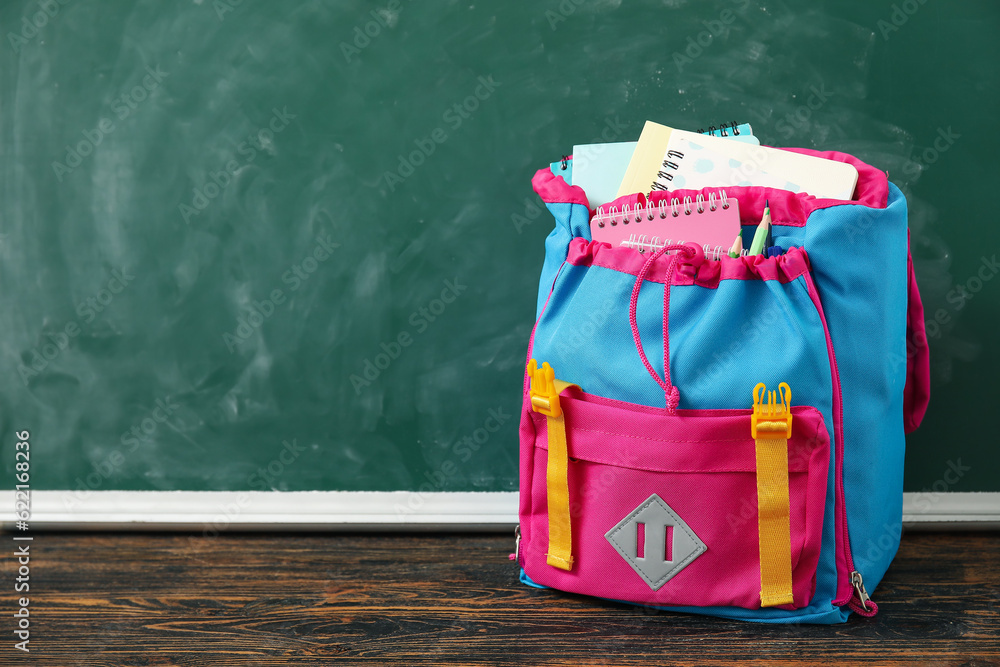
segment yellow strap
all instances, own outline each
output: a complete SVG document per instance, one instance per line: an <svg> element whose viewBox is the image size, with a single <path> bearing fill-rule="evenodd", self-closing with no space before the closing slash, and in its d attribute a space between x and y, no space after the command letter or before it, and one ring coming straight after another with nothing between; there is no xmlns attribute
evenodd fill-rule
<svg viewBox="0 0 1000 667"><path fill-rule="evenodd" d="M547 508L549 527L549 540L547 552L547 564L567 571L572 569L572 537L568 483L568 450L564 415L560 407L559 394L568 388L577 386L555 379L553 368L545 362L540 369L533 358L529 363L530 393L532 409L546 416L548 450L546 475L547 493Z"/></svg>
<svg viewBox="0 0 1000 667"><path fill-rule="evenodd" d="M572 534L569 501L568 478L568 451L564 412L557 417L547 416L547 433L548 451L546 476L547 486L547 508L549 527L547 561L549 565L565 570L571 570L573 565L572 548ZM573 385L555 379L556 394Z"/></svg>
<svg viewBox="0 0 1000 667"><path fill-rule="evenodd" d="M788 448L784 422L759 422L757 426L756 453L761 592L761 607L768 607L793 603L790 543L789 495L788 476Z"/></svg>

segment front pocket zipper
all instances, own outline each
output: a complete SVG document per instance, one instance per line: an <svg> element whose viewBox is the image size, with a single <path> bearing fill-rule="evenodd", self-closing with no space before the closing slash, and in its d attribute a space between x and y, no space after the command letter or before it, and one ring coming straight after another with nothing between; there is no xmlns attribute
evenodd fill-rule
<svg viewBox="0 0 1000 667"><path fill-rule="evenodd" d="M832 601L835 606L848 606L862 616L874 616L878 610L877 605L871 600L864 586L862 575L856 569L853 558L847 515L843 467L845 457L843 434L843 404L842 391L836 355L823 310L810 273L805 273L807 290L821 320L823 327L829 354L833 384L834 414L835 488L835 530L844 555L844 563L842 567L837 557L838 571L837 598Z"/></svg>
<svg viewBox="0 0 1000 667"><path fill-rule="evenodd" d="M515 526L515 551L509 555L509 559L517 562L520 567L523 567L523 559L521 555L521 539L520 526L519 524Z"/></svg>

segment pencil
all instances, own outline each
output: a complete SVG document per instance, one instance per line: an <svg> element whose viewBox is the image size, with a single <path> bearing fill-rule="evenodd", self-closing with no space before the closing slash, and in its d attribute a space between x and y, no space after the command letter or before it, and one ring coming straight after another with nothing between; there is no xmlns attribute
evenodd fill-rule
<svg viewBox="0 0 1000 667"><path fill-rule="evenodd" d="M759 255L763 253L769 231L771 220L768 201L766 201L762 219L755 233L749 252L750 255Z"/></svg>

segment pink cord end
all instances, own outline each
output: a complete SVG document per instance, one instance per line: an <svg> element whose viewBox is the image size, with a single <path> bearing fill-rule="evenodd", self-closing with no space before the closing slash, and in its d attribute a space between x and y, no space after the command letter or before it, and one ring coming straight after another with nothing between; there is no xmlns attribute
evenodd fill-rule
<svg viewBox="0 0 1000 667"><path fill-rule="evenodd" d="M679 403L679 392L676 386L671 386L666 398L666 406L669 412L674 413Z"/></svg>

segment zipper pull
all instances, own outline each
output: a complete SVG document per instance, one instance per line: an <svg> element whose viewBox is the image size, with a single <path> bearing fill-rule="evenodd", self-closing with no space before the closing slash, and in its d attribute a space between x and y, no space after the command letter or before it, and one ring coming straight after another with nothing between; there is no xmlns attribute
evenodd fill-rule
<svg viewBox="0 0 1000 667"><path fill-rule="evenodd" d="M510 554L509 555L509 560L513 561L518 560L519 562L520 552L520 543L521 537L519 524L515 526L515 552Z"/></svg>
<svg viewBox="0 0 1000 667"><path fill-rule="evenodd" d="M856 598L852 596L849 602L850 608L860 615L867 617L872 617L876 615L878 611L878 606L870 598L864 585L862 575L857 571L852 571L850 575L851 583L855 590Z"/></svg>

